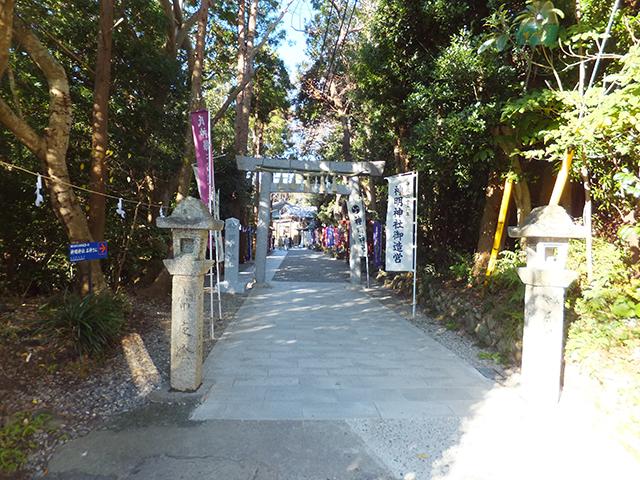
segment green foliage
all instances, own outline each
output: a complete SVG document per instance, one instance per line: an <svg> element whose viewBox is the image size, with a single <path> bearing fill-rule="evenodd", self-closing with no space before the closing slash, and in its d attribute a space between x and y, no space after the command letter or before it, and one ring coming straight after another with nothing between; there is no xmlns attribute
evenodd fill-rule
<svg viewBox="0 0 640 480"><path fill-rule="evenodd" d="M54 299L40 307L39 312L44 317L38 331L63 346L69 344L73 346L81 360L87 355L99 355L104 353L110 342L121 333L125 304L125 297L116 297L107 292L100 294L89 294L84 297L74 294L68 294Z"/></svg>
<svg viewBox="0 0 640 480"><path fill-rule="evenodd" d="M479 55L491 47L495 47L498 51L502 52L512 39L514 32L515 25L511 21L511 14L509 8L503 4L484 20L485 29L491 32L483 36L481 44L477 51Z"/></svg>
<svg viewBox="0 0 640 480"><path fill-rule="evenodd" d="M49 293L57 289L69 288L68 242L54 217L50 204L45 202L39 209L34 205L36 177L26 176L14 170L10 172L4 171L0 175L0 204L21 206L21 208L6 208L0 226L0 250L4 253L0 263L0 293L13 292L20 295L38 293ZM0 129L0 145L6 136L6 130ZM19 149L26 154L26 149Z"/></svg>
<svg viewBox="0 0 640 480"><path fill-rule="evenodd" d="M499 257L496 261L496 265L493 274L486 279L487 283L486 286L490 292L510 290L515 292L515 301L524 300L524 288L515 268L521 267L526 265L526 254L523 250L510 251L506 250L501 252Z"/></svg>
<svg viewBox="0 0 640 480"><path fill-rule="evenodd" d="M420 174L420 192L429 192L420 198L419 209L423 234L427 246L420 257L442 268L447 256L446 248L461 252L472 252L476 245L478 224L485 201L486 181L489 171L495 167L494 142L491 129L497 123L501 106L508 96L513 81L511 69L497 69L493 57L480 57L475 52L476 41L468 32L462 31L450 38L450 44L439 50L438 55L424 72L426 81L418 82L405 103L405 111L413 127L405 143L413 165Z"/></svg>
<svg viewBox="0 0 640 480"><path fill-rule="evenodd" d="M575 304L575 311L580 315L605 319L609 317L610 307L629 287L629 272L620 248L614 244L595 239L593 249L593 277L590 283L581 289L580 295ZM584 278L586 274L586 247L583 242L572 242L567 268L575 270Z"/></svg>
<svg viewBox="0 0 640 480"><path fill-rule="evenodd" d="M634 358L640 350L640 283L637 279L637 271L626 264L623 250L609 242L596 241L593 248L594 266L594 278L590 284L586 284L584 268L584 246L578 241L573 246L572 263L569 267L580 272L584 285L582 290L578 286L568 292L567 302L575 319L569 324L565 352L566 356L575 362L580 362L581 370L600 381L607 392L607 398L599 399L607 410L616 410L620 420L618 427L620 433L637 441L640 437L637 412L640 405L639 385L640 378Z"/></svg>
<svg viewBox="0 0 640 480"><path fill-rule="evenodd" d="M564 150L569 146L575 146L581 149L586 158L592 159L592 169L602 170L608 156L613 155L618 158L622 158L637 164L640 160L640 141L637 137L640 130L640 46L634 46L619 60L622 66L618 71L603 78L603 84L591 89L583 99L575 93L558 93L559 97L566 109L562 114L562 121L557 130L544 131L545 139L550 145L547 150L552 159L561 156L556 152Z"/></svg>
<svg viewBox="0 0 640 480"><path fill-rule="evenodd" d="M551 44L556 40L558 31L558 16L564 19L564 13L553 5L552 1L543 1L529 0L525 8L512 19L510 10L503 4L489 16L485 20L485 27L491 32L483 37L483 41L478 50L478 54L482 53L492 46L501 52L509 45L534 46Z"/></svg>
<svg viewBox="0 0 640 480"><path fill-rule="evenodd" d="M482 351L477 354L478 359L484 359L489 360L493 362L497 362L503 365L507 365L509 363L508 362L505 357L501 353L497 352L486 352Z"/></svg>
<svg viewBox="0 0 640 480"><path fill-rule="evenodd" d="M16 415L14 420L4 426L0 426L0 471L11 472L21 467L27 460L27 454L31 449L35 448L35 443L31 442L31 437L37 430L42 428L44 424L51 415L43 414L33 417L25 412L21 412Z"/></svg>
<svg viewBox="0 0 640 480"><path fill-rule="evenodd" d="M471 284L473 280L472 272L473 264L473 256L466 254L458 254L454 252L451 252L450 255L457 258L449 267L450 272L456 280L463 282L467 284Z"/></svg>
<svg viewBox="0 0 640 480"><path fill-rule="evenodd" d="M640 315L640 281L630 277L630 272L619 247L608 242L597 241L594 246L593 257L593 265L594 276L591 283L584 287L581 292L574 293L575 298L569 301L574 304L573 308L578 317L570 326L566 348L568 353L580 359L600 349L609 351L615 348L623 348L640 346L640 327L638 319ZM584 275L584 251L584 247L576 241L572 254L574 265L578 264L578 271Z"/></svg>
<svg viewBox="0 0 640 480"><path fill-rule="evenodd" d="M334 196L318 195L318 202L322 202L319 206L316 216L318 223L322 225L337 225L338 219L335 218L334 213L336 206L337 199Z"/></svg>
<svg viewBox="0 0 640 480"><path fill-rule="evenodd" d="M483 309L501 323L502 336L510 345L514 345L522 339L522 333L524 322L524 312L525 286L518 276L516 268L525 265L524 252L520 251L513 252L509 251L502 251L500 257L496 262L496 266L493 274L486 278L485 284L481 287L483 291Z"/></svg>
<svg viewBox="0 0 640 480"><path fill-rule="evenodd" d="M519 26L517 36L518 41L524 44L528 44L533 46L540 45L547 45L552 43L557 39L558 23L557 17L564 18L564 13L559 9L554 7L552 1L538 1L534 0L526 5L525 10L515 17L515 21Z"/></svg>
<svg viewBox="0 0 640 480"><path fill-rule="evenodd" d="M591 178L591 196L599 203L601 215L615 215L617 211L630 209L636 200L635 180L628 172L637 171L640 160L640 45L632 45L619 61L610 64L607 74L600 77L600 81L582 95L579 90L586 85L570 90L558 90L544 89L533 91L527 95L509 102L503 109L502 120L514 128L518 133L517 143L522 146L515 152L527 158L559 162L569 150L574 150L577 160L573 164L573 177L579 177L581 168L586 168ZM634 199L618 195L622 191L632 195Z"/></svg>
<svg viewBox="0 0 640 480"><path fill-rule="evenodd" d="M187 76L182 66L182 59L172 58L166 48L168 18L161 5L153 0L133 0L125 5L115 6L123 20L113 31L109 112L109 150L107 160L107 194L117 199L108 198L105 238L109 243L109 257L101 262L107 277L118 269L114 267L124 256L123 247L132 231L135 237L127 254L136 261L126 261L121 277L109 283L136 282L149 267L150 256L161 257L156 237L160 237L152 223L159 210L140 207L140 214L133 225L135 203L125 202L127 216L124 220L114 213L119 196L129 201L156 204L163 202L166 213L172 194L172 179L181 166L188 108ZM68 261L68 239L57 220L50 203L50 193L46 184L42 191L45 201L38 209L34 204L35 177L15 170L0 175L0 203L19 206L8 210L0 226L0 248L4 254L0 264L0 289L25 294L46 294L72 288L71 267ZM20 2L20 16L27 25L39 25L33 32L65 70L68 77L74 116L66 159L71 183L85 189L89 183L94 78L88 69L95 69L99 12L98 3L92 0L74 0L70 2L44 0L37 2ZM14 41L9 52L9 63L15 78L15 85L11 87L6 74L0 78L0 95L15 111L19 105L21 115L38 134L44 134L50 112L47 83L40 69ZM8 129L0 129L0 159L33 172L41 171L41 164L28 149L22 145ZM83 211L88 206L89 194L77 188L78 200ZM63 51L60 42L75 54L75 59ZM46 31L57 43L41 32Z"/></svg>
<svg viewBox="0 0 640 480"><path fill-rule="evenodd" d="M445 328L448 330L457 331L459 328L459 326L456 321L452 319L453 320L450 320L446 323Z"/></svg>

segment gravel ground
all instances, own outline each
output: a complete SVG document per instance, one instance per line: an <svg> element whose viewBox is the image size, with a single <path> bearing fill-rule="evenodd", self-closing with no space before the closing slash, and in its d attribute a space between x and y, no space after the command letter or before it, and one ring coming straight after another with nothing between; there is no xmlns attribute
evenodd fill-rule
<svg viewBox="0 0 640 480"><path fill-rule="evenodd" d="M19 363L2 360L0 367L0 405L0 425L11 423L16 412L46 413L52 417L34 435L35 452L28 457L28 463L20 471L10 474L0 471L0 479L6 478L11 480L37 478L43 474L45 466L54 451L65 442L87 434L93 429L101 427L110 417L133 409L148 402L147 393L169 379L170 367L170 340L171 306L169 302L155 302L135 297L131 297L132 311L127 326L128 332L103 364L87 361L80 363L71 363L46 375L24 374L24 355ZM205 326L203 352L206 357L247 296L221 293L223 319L215 319L215 337L210 339L210 324ZM34 355L32 363L42 361ZM56 431L51 431L48 427L54 427Z"/></svg>
<svg viewBox="0 0 640 480"><path fill-rule="evenodd" d="M170 357L170 318L171 306L169 302L155 303L132 296L133 311L128 326L129 332L120 345L103 365L91 365L75 364L76 371L60 370L50 374L28 379L28 384L20 383L19 388L6 388L0 385L0 397L4 422L11 421L11 413L27 411L52 415L45 426L55 427L55 433L44 429L38 431L34 439L37 449L21 471L6 478L17 479L35 478L42 475L46 464L55 449L68 440L85 435L93 429L100 427L108 418L147 403L147 393L169 379ZM472 338L447 330L418 308L415 320L411 315L411 301L401 298L378 282L372 281L367 293L408 321L412 322L437 341L486 374L508 376L507 372L499 365L477 357L481 350L475 346ZM348 263L343 260L336 260L322 253L299 249L289 251L274 277L273 281L289 281L348 282ZM208 354L247 296L222 293L222 319L216 319L214 339L209 338L210 327L205 324L204 356ZM4 367L2 375L20 377L19 371L8 372ZM243 264L241 268L250 268L250 264Z"/></svg>

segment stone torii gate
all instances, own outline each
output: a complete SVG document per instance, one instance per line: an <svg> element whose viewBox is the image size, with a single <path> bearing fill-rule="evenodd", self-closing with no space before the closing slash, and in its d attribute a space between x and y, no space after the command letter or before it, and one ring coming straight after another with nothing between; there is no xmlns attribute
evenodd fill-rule
<svg viewBox="0 0 640 480"><path fill-rule="evenodd" d="M268 232L270 221L271 201L270 196L272 192L278 192L278 185L273 183L273 172L298 174L304 176L346 176L350 179L348 185L338 185L334 183L333 188L323 190L317 186L310 190L314 193L340 194L348 195L351 202L360 198L360 176L382 176L385 162L381 161L373 162L342 162L320 161L306 161L236 156L238 170L262 172L261 179L258 216L257 223L256 246L254 273L254 280L257 285L265 284L266 272L266 260L268 249ZM355 249L350 248L350 282L352 286L359 286L361 282L361 265L360 260ZM350 229L350 235L349 244L353 246L356 242L354 238L355 233L354 229ZM289 190L292 191L305 192L304 185L301 190Z"/></svg>

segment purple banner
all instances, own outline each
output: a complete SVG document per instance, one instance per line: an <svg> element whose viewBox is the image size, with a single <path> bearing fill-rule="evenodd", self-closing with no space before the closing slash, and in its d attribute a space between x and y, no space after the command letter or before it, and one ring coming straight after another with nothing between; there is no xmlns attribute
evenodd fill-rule
<svg viewBox="0 0 640 480"><path fill-rule="evenodd" d="M327 229L327 246L330 247L335 247L334 231L334 227L330 225Z"/></svg>
<svg viewBox="0 0 640 480"><path fill-rule="evenodd" d="M380 222L376 221L373 224L373 267L380 267L382 264L381 258L382 248L382 227Z"/></svg>
<svg viewBox="0 0 640 480"><path fill-rule="evenodd" d="M247 241L246 258L245 256L246 261L250 261L251 259L252 247L253 243L252 238L252 231L251 227L248 227L246 231L247 231Z"/></svg>
<svg viewBox="0 0 640 480"><path fill-rule="evenodd" d="M198 170L198 181L200 197L205 204L209 207L210 195L210 187L212 175L211 166L210 118L208 109L191 112L192 129Z"/></svg>

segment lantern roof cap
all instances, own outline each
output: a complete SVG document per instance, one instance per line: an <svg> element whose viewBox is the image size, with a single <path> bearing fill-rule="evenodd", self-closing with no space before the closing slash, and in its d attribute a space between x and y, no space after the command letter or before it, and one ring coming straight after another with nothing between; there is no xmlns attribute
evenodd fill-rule
<svg viewBox="0 0 640 480"><path fill-rule="evenodd" d="M576 224L567 213L564 208L558 205L548 205L534 208L520 226L507 228L510 237L564 238L586 238L587 231L584 226Z"/></svg>
<svg viewBox="0 0 640 480"><path fill-rule="evenodd" d="M156 223L159 228L166 228L192 230L221 230L224 225L223 221L215 220L208 210L205 204L200 200L193 197L187 197L178 203L176 207L170 216L157 218Z"/></svg>

